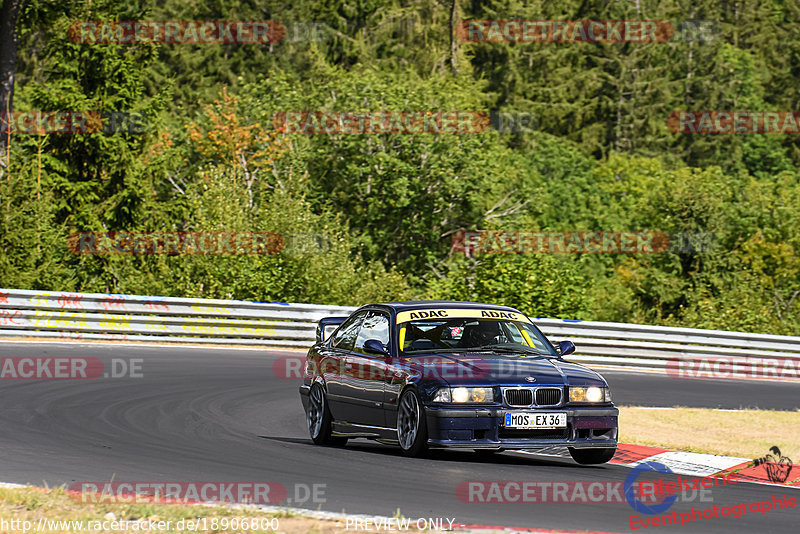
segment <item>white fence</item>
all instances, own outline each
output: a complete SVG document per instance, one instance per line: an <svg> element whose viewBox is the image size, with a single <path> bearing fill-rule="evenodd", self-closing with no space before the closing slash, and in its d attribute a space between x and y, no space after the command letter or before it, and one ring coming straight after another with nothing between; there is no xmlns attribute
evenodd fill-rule
<svg viewBox="0 0 800 534"><path fill-rule="evenodd" d="M109 340L183 342L280 347L308 347L314 342L316 322L324 316L347 315L356 308L351 307L285 303L274 303L107 294L89 294L0 289L0 337L72 338L92 340ZM705 360L709 366L721 362L737 366L745 375L758 368L760 374L774 367L773 376L785 378L797 378L800 371L800 337L616 323L551 319L534 319L536 323L553 342L570 338L578 348L568 359L583 363L617 365L635 368L665 369L683 362Z"/></svg>

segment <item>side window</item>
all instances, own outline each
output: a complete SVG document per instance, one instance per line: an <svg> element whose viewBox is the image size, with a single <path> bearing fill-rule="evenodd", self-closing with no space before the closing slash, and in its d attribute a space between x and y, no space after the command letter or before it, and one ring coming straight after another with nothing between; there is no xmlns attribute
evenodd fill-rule
<svg viewBox="0 0 800 534"><path fill-rule="evenodd" d="M526 339L530 342L525 344L531 345L537 349L546 352L552 351L542 342L541 337L537 334L535 329L529 325L524 323L516 323L522 326L523 331L527 331L528 335Z"/></svg>
<svg viewBox="0 0 800 534"><path fill-rule="evenodd" d="M362 320L367 313L366 310L353 316L342 324L342 326L335 332L332 342L332 346L339 349L349 351L353 349L353 345L360 325Z"/></svg>
<svg viewBox="0 0 800 534"><path fill-rule="evenodd" d="M363 347L365 342L370 339L379 339L384 346L388 346L389 340L389 319L387 315L377 311L369 311L362 324L357 337L354 348L354 352L365 353Z"/></svg>

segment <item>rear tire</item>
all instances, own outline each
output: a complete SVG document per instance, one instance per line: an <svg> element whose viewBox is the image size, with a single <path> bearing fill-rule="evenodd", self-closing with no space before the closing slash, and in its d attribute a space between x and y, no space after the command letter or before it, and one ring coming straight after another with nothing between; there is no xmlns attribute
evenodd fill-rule
<svg viewBox="0 0 800 534"><path fill-rule="evenodd" d="M347 437L336 437L332 436L332 417L328 405L325 393L322 387L318 384L314 384L309 393L309 404L306 416L310 437L315 444L320 445L329 445L344 446L347 442Z"/></svg>
<svg viewBox="0 0 800 534"><path fill-rule="evenodd" d="M612 459L616 451L616 447L612 448L597 448L583 449L569 448L570 454L575 462L585 465L594 464L601 464L606 463Z"/></svg>
<svg viewBox="0 0 800 534"><path fill-rule="evenodd" d="M401 396L398 403L397 430L398 440L402 455L412 457L421 457L425 455L428 449L427 444L428 436L426 419L423 405L417 392L413 389L407 389Z"/></svg>

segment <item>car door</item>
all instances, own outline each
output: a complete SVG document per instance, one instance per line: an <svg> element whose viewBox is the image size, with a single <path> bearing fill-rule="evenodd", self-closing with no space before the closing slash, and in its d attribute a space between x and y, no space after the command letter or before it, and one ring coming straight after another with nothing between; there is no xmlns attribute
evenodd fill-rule
<svg viewBox="0 0 800 534"><path fill-rule="evenodd" d="M359 327L367 312L363 311L350 316L332 335L331 343L319 351L322 355L319 371L327 386L327 397L330 410L334 420L347 421L349 406L346 402L347 358L354 346Z"/></svg>
<svg viewBox="0 0 800 534"><path fill-rule="evenodd" d="M367 353L364 349L364 343L370 339L378 339L388 350L389 342L389 314L381 311L375 310L368 312L361 324L352 352L348 357L348 376L344 383L345 395L351 405L347 410L352 422L369 426L384 426L383 404L387 364L386 355Z"/></svg>

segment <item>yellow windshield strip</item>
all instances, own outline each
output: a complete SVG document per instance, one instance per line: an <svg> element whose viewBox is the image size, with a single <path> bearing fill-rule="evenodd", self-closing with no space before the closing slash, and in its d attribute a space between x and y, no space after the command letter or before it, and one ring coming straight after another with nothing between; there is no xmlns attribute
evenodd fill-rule
<svg viewBox="0 0 800 534"><path fill-rule="evenodd" d="M401 312L397 313L396 320L397 324L403 323L416 320L441 319L478 318L517 321L531 324L529 319L521 313L505 311L486 309L448 308L443 309L437 308L425 309Z"/></svg>
<svg viewBox="0 0 800 534"><path fill-rule="evenodd" d="M520 331L522 335L525 339L529 347L535 347L535 346L527 331L523 328L521 328L517 325L515 325Z"/></svg>
<svg viewBox="0 0 800 534"><path fill-rule="evenodd" d="M405 351L405 341L406 327L407 326L403 325L400 330L399 335L399 346L401 351Z"/></svg>

